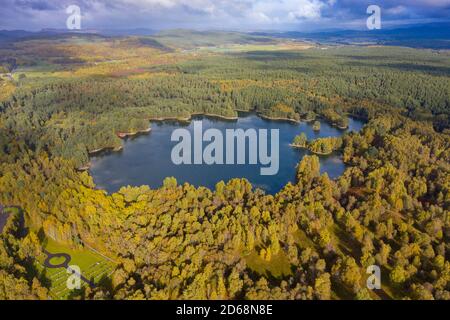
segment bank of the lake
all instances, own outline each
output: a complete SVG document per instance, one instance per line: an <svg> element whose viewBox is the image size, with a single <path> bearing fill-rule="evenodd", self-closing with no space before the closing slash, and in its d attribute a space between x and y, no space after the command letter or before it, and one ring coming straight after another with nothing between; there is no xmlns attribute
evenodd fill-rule
<svg viewBox="0 0 450 320"><path fill-rule="evenodd" d="M273 194L277 192L289 182L295 182L296 166L305 155L312 155L310 151L290 147L295 136L303 132L307 135L309 141L323 137L340 137L348 130L341 130L322 121L322 127L320 132L313 132L311 123L302 122L298 123L283 121L273 121L264 119L253 113L243 114L235 121L225 121L216 117L198 116L193 116L191 120L202 120L204 132L213 127L223 132L228 129L276 129L280 130L280 166L278 174L273 176L260 176L260 165L185 165L177 166L171 162L171 150L177 144L171 141L171 135L173 131L181 127L193 132L193 122L187 122L176 120L152 121L152 131L145 135L139 136L124 140L124 149L121 153L107 152L91 157L91 164L90 171L98 188L102 188L110 192L116 192L123 186L129 185L133 186L148 185L153 188L159 188L166 177L174 176L181 183L187 182L197 186L204 186L214 189L216 183L222 180L226 182L233 178L246 178L255 186ZM327 172L332 179L341 175L346 167L338 153L334 153L326 156L320 156L322 173ZM363 122L350 118L349 130L357 131L362 128Z"/></svg>
<svg viewBox="0 0 450 320"><path fill-rule="evenodd" d="M297 149L302 149L307 150L313 154L321 156L328 156L334 153L336 151L332 151L328 153L321 153L316 151L310 150L307 146L303 146L292 144L290 144L290 147Z"/></svg>
<svg viewBox="0 0 450 320"><path fill-rule="evenodd" d="M278 117L270 117L262 114L258 114L259 117L266 120L275 121L279 121L284 122L282 121L289 122L293 122L291 123L297 124L301 123L301 120L297 120L288 118Z"/></svg>

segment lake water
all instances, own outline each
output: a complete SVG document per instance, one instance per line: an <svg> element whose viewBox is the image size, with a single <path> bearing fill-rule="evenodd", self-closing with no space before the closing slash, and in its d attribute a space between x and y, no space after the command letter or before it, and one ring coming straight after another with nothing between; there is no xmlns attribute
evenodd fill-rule
<svg viewBox="0 0 450 320"><path fill-rule="evenodd" d="M226 129L279 129L280 135L280 161L278 174L273 176L260 176L260 165L174 165L171 160L172 149L178 142L171 142L172 131L181 127L188 129L193 137L193 123L182 123L174 121L155 122L151 124L152 130L149 134L127 139L122 152L108 152L91 158L92 167L90 171L98 188L104 189L111 193L117 191L123 186L135 186L148 185L152 188L159 188L166 177L175 177L180 184L186 182L198 186L205 186L214 190L216 183L222 180L226 182L233 178L247 178L254 186L273 194L279 191L289 182L295 182L296 166L305 155L311 154L306 150L289 147L295 136L304 132L309 139L314 139L320 137L336 137L341 136L347 131L359 131L365 123L350 117L349 130L341 130L321 121L321 132L313 132L312 123L294 123L265 120L254 114L244 114L236 121L227 121L205 117L194 117L193 120L202 121L203 131L212 128L220 129L224 134ZM322 173L327 172L332 179L342 175L346 167L337 153L327 156L320 156L321 169Z"/></svg>

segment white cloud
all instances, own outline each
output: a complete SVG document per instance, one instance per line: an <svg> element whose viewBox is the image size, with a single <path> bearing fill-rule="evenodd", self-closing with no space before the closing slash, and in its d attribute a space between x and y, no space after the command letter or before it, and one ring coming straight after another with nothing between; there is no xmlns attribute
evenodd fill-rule
<svg viewBox="0 0 450 320"><path fill-rule="evenodd" d="M83 24L85 28L160 28L235 29L283 29L296 30L299 26L303 27L314 26L321 28L328 26L365 20L367 4L372 4L372 0L0 0L2 7L0 11L0 28L31 29L49 28L64 28L66 19L65 9L68 5L77 4L82 8ZM450 0L376 0L390 19L427 18L447 18L450 11Z"/></svg>
<svg viewBox="0 0 450 320"><path fill-rule="evenodd" d="M261 12L252 12L247 16L257 23L270 23L274 22L274 20L268 17L265 13Z"/></svg>
<svg viewBox="0 0 450 320"><path fill-rule="evenodd" d="M326 3L320 1L314 0L299 0L295 2L293 10L288 12L288 16L290 20L309 19L317 19L321 17L321 11L326 5Z"/></svg>
<svg viewBox="0 0 450 320"><path fill-rule="evenodd" d="M190 10L215 17L226 17L235 18L239 16L248 19L257 23L267 23L276 21L283 22L290 22L294 20L305 19L316 19L321 17L321 11L324 7L333 5L336 0L112 0L113 5L123 8L131 6L141 10L150 11L165 8L173 10L179 9Z"/></svg>
<svg viewBox="0 0 450 320"><path fill-rule="evenodd" d="M400 5L395 7L387 9L386 12L387 13L389 14L396 15L402 14L407 12L407 8L405 6L401 5Z"/></svg>

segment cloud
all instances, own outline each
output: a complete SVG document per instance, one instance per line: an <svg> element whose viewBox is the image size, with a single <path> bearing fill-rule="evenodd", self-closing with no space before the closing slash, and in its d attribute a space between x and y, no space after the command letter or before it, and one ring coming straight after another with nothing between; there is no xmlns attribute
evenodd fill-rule
<svg viewBox="0 0 450 320"><path fill-rule="evenodd" d="M212 28L229 29L286 29L332 27L360 24L365 20L367 7L372 4L378 4L382 9L383 19L389 21L401 20L408 21L424 19L447 19L450 15L450 0L1 0L2 10L0 10L0 29L23 29L64 28L67 17L65 10L69 5L79 5L82 11L84 28L138 28L143 27L157 29L178 27L204 29Z"/></svg>
<svg viewBox="0 0 450 320"><path fill-rule="evenodd" d="M393 15L398 15L403 14L408 12L408 10L405 6L401 5L395 7L389 8L386 11L387 13Z"/></svg>
<svg viewBox="0 0 450 320"><path fill-rule="evenodd" d="M43 0L36 1L30 0L18 0L15 2L18 7L27 8L29 8L33 10L42 11L53 10L56 8L55 7L51 2Z"/></svg>
<svg viewBox="0 0 450 320"><path fill-rule="evenodd" d="M259 12L270 18L271 22L283 23L287 22L291 22L299 20L313 20L321 18L322 9L330 5L328 1L320 0L267 0L265 1L254 1L254 2L249 10Z"/></svg>
<svg viewBox="0 0 450 320"><path fill-rule="evenodd" d="M291 11L288 13L288 17L295 20L302 19L317 19L321 17L321 11L322 9L326 4L319 1L301 1L301 3L298 9L296 10Z"/></svg>

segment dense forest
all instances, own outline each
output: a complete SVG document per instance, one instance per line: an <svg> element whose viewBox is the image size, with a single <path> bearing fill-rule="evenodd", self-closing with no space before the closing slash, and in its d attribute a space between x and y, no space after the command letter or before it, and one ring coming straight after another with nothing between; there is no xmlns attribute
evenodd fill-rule
<svg viewBox="0 0 450 320"><path fill-rule="evenodd" d="M256 50L217 52L213 50L186 52L176 48L143 50L142 57L129 56L117 41L122 61L111 67L110 56L94 62L91 44L56 44L57 52L42 52L42 46L35 43L38 60L31 63L29 51L15 56L15 79L2 78L0 86L13 86L0 102L0 204L14 209L0 235L0 299L50 299L47 275L37 269L34 261L43 255L42 243L46 237L71 248L92 247L117 262L114 273L99 286L72 293L72 298L95 299L450 299L450 264L449 255L450 219L450 69L448 52L392 48L350 47L296 50ZM310 122L319 117L340 128L347 128L349 114L368 121L361 133L347 133L342 138L307 141L305 136L298 136L292 145L308 148L319 155L339 151L349 168L336 181L320 173L319 156L307 156L299 161L296 181L287 185L277 195L266 195L243 178L218 183L215 190L178 184L174 178L167 177L162 188L154 190L147 187L124 187L113 195L97 189L88 172L76 170L89 163L89 153L100 148L121 148L120 134L147 130L150 118L188 118L197 112L235 118L238 110L253 110L266 117ZM373 291L366 289L366 267L374 264L382 267L383 290ZM81 60L73 64L53 58L62 52L80 52L72 58Z"/></svg>

